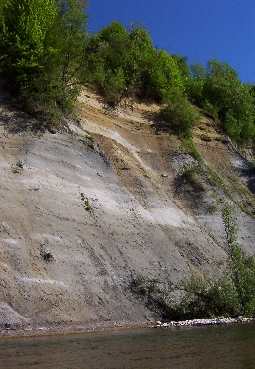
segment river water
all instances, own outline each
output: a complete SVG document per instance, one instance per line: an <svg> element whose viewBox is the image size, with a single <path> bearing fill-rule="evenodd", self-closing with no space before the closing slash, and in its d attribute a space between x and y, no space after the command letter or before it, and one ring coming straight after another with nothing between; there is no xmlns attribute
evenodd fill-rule
<svg viewBox="0 0 255 369"><path fill-rule="evenodd" d="M212 326L192 327L154 328L95 333L77 334L73 335L29 338L0 339L0 369L29 368L44 369L50 368L75 369L85 369L90 368L97 369L129 369L133 368L142 369L158 368L199 369L213 368L222 369L255 369L255 323L245 323L243 324L236 324Z"/></svg>

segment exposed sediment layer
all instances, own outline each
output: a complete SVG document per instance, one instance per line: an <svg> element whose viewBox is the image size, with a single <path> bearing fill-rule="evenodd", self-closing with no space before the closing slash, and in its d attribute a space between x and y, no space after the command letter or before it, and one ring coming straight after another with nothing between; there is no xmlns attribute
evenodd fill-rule
<svg viewBox="0 0 255 369"><path fill-rule="evenodd" d="M33 132L30 128L34 122L31 118L0 104L0 168L1 172L0 193L0 303L1 309L0 324L6 332L19 325L27 326L28 332L33 326L48 327L77 326L87 322L102 322L111 326L123 324L127 326L151 321L151 312L130 292L130 283L137 274L161 280L171 279L176 285L182 278L197 274L218 275L222 270L222 262L227 258L227 244L221 214L213 205L214 189L204 174L197 174L198 186L191 186L182 176L184 169L194 164L194 158L182 150L180 141L173 135L153 131L152 122L146 118L158 107L141 104L135 105L133 111L122 109L111 111L105 109L95 95L88 92L80 97L80 126L69 121L69 130L54 134ZM194 142L198 151L202 153L208 165L223 175L225 181L230 173L236 187L241 186L240 169L232 165L238 154L219 140L204 143L195 132ZM238 242L249 255L255 254L255 223L253 217L238 210L237 215L240 232ZM203 124L203 130L213 129L206 120ZM253 194L249 193L251 204Z"/></svg>

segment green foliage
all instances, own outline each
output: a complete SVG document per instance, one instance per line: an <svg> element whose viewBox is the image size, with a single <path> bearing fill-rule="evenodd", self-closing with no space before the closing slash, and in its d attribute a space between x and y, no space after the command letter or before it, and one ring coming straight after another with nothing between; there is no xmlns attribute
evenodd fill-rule
<svg viewBox="0 0 255 369"><path fill-rule="evenodd" d="M133 96L141 96L146 97L147 92L149 69L151 67L153 58L152 56L155 51L152 45L150 37L146 30L139 28L132 28L129 33L119 22L114 22L97 33L89 38L86 48L87 61L83 71L85 80L94 83L99 91L105 98L106 102L112 105L116 105L124 93Z"/></svg>
<svg viewBox="0 0 255 369"><path fill-rule="evenodd" d="M191 155L200 163L203 161L202 157L199 153L195 147L193 142L191 138L190 137L182 136L184 135L180 135L178 136L182 144L181 145L181 149L187 153Z"/></svg>
<svg viewBox="0 0 255 369"><path fill-rule="evenodd" d="M207 64L206 69L199 63L191 65L190 68L192 78L188 78L186 82L186 92L189 99L201 108L203 113L208 116L221 123L222 130L238 143L242 143L254 140L255 130L254 120L255 116L255 109L254 98L251 87L241 83L238 78L237 72L226 63L221 63L216 59L211 59Z"/></svg>
<svg viewBox="0 0 255 369"><path fill-rule="evenodd" d="M200 166L198 165L191 165L186 167L182 175L185 180L192 184L192 183L196 183L196 175L199 171L200 170Z"/></svg>
<svg viewBox="0 0 255 369"><path fill-rule="evenodd" d="M87 0L0 0L0 73L9 91L13 94L26 110L36 114L49 124L60 121L63 113L71 113L82 83L91 82L104 97L108 104L115 106L123 96L147 99L164 104L160 113L169 129L184 137L190 137L192 126L199 117L187 99L201 108L203 112L221 123L222 130L239 143L255 140L255 118L254 87L241 84L235 71L225 63L221 63L214 59L209 61L206 70L199 62L188 67L187 58L175 53L171 56L164 50L158 50L153 46L149 33L139 24L127 30L118 22L113 22L94 35L88 37L86 26L87 16L84 11L87 4Z"/></svg>
<svg viewBox="0 0 255 369"><path fill-rule="evenodd" d="M236 221L233 217L233 208L229 205L225 204L222 212L224 225L227 237L229 248L229 256L230 260L229 269L230 276L234 286L234 290L237 294L238 298L241 308L241 313L250 316L255 316L255 257L247 256L237 243L238 229Z"/></svg>
<svg viewBox="0 0 255 369"><path fill-rule="evenodd" d="M187 63L188 57L183 57L177 53L174 53L172 56L172 57L176 62L178 66L184 81L189 80L187 79L191 78L191 74L190 69Z"/></svg>
<svg viewBox="0 0 255 369"><path fill-rule="evenodd" d="M232 280L225 274L224 276L218 279L214 279L205 277L194 277L190 280L182 282L182 287L186 292L184 297L180 304L182 313L186 319L195 318L209 318L221 316L235 316L240 313L238 296L236 292L233 288Z"/></svg>
<svg viewBox="0 0 255 369"><path fill-rule="evenodd" d="M133 279L131 283L131 290L138 295L145 302L146 306L159 316L160 319L167 320L181 320L205 318L211 318L219 316L235 316L240 312L237 294L233 292L232 282L226 274L222 278L215 280L204 277L194 277L189 280L183 280L178 286L174 286L169 280L164 285L160 280L151 279L141 276ZM180 290L184 291L183 297L179 300L175 298L173 293L176 288Z"/></svg>
<svg viewBox="0 0 255 369"><path fill-rule="evenodd" d="M207 100L206 100L201 103L202 111L203 114L216 121L218 121L219 111L219 110L215 105L211 103Z"/></svg>
<svg viewBox="0 0 255 369"><path fill-rule="evenodd" d="M129 45L128 38L128 34L124 27L118 22L114 22L110 25L105 27L98 33L91 37L87 44L86 49L89 62L90 59L99 61L104 68L105 75L110 72L114 73L116 69L124 68L127 50ZM90 71L88 68L87 73L90 75ZM90 61L87 66L90 68ZM92 76L96 69L92 71ZM96 67L98 65L92 65ZM101 81L103 84L104 80Z"/></svg>
<svg viewBox="0 0 255 369"><path fill-rule="evenodd" d="M140 296L145 302L147 306L164 320L182 320L198 318L210 318L222 316L234 316L243 315L251 317L255 317L255 257L247 256L241 249L237 242L238 229L236 225L236 221L233 217L233 208L222 201L222 213L226 236L229 247L229 257L227 262L227 266L223 274L217 278L211 278L204 276L194 276L190 279L185 279L181 281L179 285L175 286L168 279L165 284L161 281L140 276L134 278L131 284L132 291ZM182 297L178 300L175 298L173 293L176 289L183 292Z"/></svg>
<svg viewBox="0 0 255 369"><path fill-rule="evenodd" d="M154 101L161 102L166 100L174 90L180 93L184 92L184 87L183 78L177 63L167 52L162 50L158 51L153 47L150 36L146 30L140 27L132 28L129 33L119 22L113 22L89 39L86 47L87 59L86 67L84 69L84 78L89 82L95 83L98 89L103 95L109 104L114 105L120 100L125 90L126 95L150 99Z"/></svg>
<svg viewBox="0 0 255 369"><path fill-rule="evenodd" d="M178 93L179 100L184 90L183 78L177 63L165 50L161 50L159 51L155 51L153 57L153 62L150 68L147 72L147 80L146 95L154 101L163 102L167 101L170 97L175 105L175 97Z"/></svg>
<svg viewBox="0 0 255 369"><path fill-rule="evenodd" d="M204 84L203 93L204 101L210 104L214 107L214 114L218 116L222 123L223 130L236 141L241 143L254 137L255 131L254 118L255 116L254 103L248 87L240 83L236 72L226 63L220 63L215 59L209 61L207 67L207 77Z"/></svg>
<svg viewBox="0 0 255 369"><path fill-rule="evenodd" d="M155 52L150 36L146 30L140 27L136 27L131 30L129 35L130 43L130 47L128 53L126 72L127 74L127 89L129 94L137 96L143 98L147 97L148 76L151 65L153 62L153 56Z"/></svg>
<svg viewBox="0 0 255 369"><path fill-rule="evenodd" d="M4 4L0 25L1 29L0 50L0 72L6 86L23 108L42 117L48 124L59 121L63 113L71 111L79 90L78 85L79 71L84 59L84 47L86 39L86 14L84 14L85 0L45 0L9 0Z"/></svg>
<svg viewBox="0 0 255 369"><path fill-rule="evenodd" d="M90 212L92 211L92 207L90 203L88 198L84 196L84 193L81 193L81 199L84 204L85 208L86 211Z"/></svg>
<svg viewBox="0 0 255 369"><path fill-rule="evenodd" d="M242 308L241 313L247 316L255 316L255 261L254 257L247 256L241 249L238 245L233 245L230 252L231 262L230 269L231 275L238 297L240 304Z"/></svg>
<svg viewBox="0 0 255 369"><path fill-rule="evenodd" d="M194 107L190 103L186 98L186 97L179 93L173 93L170 98L168 103L161 108L160 112L160 116L164 122L164 126L168 127L169 130L184 138L188 138L192 136L191 130L196 122L200 120L200 116Z"/></svg>
<svg viewBox="0 0 255 369"><path fill-rule="evenodd" d="M98 90L104 97L106 102L114 107L118 103L126 87L126 82L127 76L125 72L127 61L127 54L130 47L130 42L128 33L124 27L118 22L114 22L110 25L105 27L98 33L90 37L86 46L86 62L83 68L83 76L84 80L94 84Z"/></svg>
<svg viewBox="0 0 255 369"><path fill-rule="evenodd" d="M203 92L204 84L206 76L206 72L204 67L198 62L199 63L192 64L190 67L190 73L191 77L186 79L186 92L188 97L191 101L199 106L201 106L202 102L204 101Z"/></svg>
<svg viewBox="0 0 255 369"><path fill-rule="evenodd" d="M121 98L125 89L126 84L125 83L125 79L123 70L120 67L113 72L111 70L107 71L104 82L104 91L106 102L113 107L117 105Z"/></svg>
<svg viewBox="0 0 255 369"><path fill-rule="evenodd" d="M45 50L44 46L47 35L52 28L57 16L57 10L54 0L10 0L5 2L2 8L2 14L0 26L1 40L0 44L1 62L1 73L6 75L6 80L8 87L14 90L19 89L21 85L27 82L30 74L40 71L40 62ZM52 50L46 50L49 52Z"/></svg>
<svg viewBox="0 0 255 369"><path fill-rule="evenodd" d="M191 64L190 69L190 70L192 77L196 79L201 81L205 80L206 76L206 69L202 66L203 65L199 62L193 64Z"/></svg>

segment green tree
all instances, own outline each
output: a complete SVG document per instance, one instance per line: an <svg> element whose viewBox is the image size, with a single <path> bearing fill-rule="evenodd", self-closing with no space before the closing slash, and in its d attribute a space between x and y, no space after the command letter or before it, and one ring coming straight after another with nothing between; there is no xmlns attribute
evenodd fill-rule
<svg viewBox="0 0 255 369"><path fill-rule="evenodd" d="M235 70L226 63L219 63L216 58L208 62L207 69L207 77L204 83L203 92L204 101L206 101L213 105L215 113L217 114L222 123L223 130L235 140L241 143L254 137L255 133L254 117L255 113L253 100L248 87L244 85L238 80L238 76Z"/></svg>
<svg viewBox="0 0 255 369"><path fill-rule="evenodd" d="M84 49L87 35L86 26L87 17L84 11L86 4L86 0L8 0L3 7L1 22L1 30L0 51L2 56L0 62L0 71L7 87L18 99L23 108L42 117L42 119L51 124L60 120L62 113L72 110L73 103L79 91L80 71L85 56Z"/></svg>
<svg viewBox="0 0 255 369"><path fill-rule="evenodd" d="M147 91L147 95L155 101L161 102L165 102L174 91L177 93L184 93L184 85L183 78L177 63L165 50L156 51L155 49L153 57L154 61L151 64L148 70Z"/></svg>
<svg viewBox="0 0 255 369"><path fill-rule="evenodd" d="M151 66L153 62L153 58L155 50L152 43L149 33L142 26L138 25L138 26L132 28L129 34L130 46L128 53L127 63L126 67L127 81L127 87L129 94L138 96L142 98L146 97L147 92L148 74Z"/></svg>
<svg viewBox="0 0 255 369"><path fill-rule="evenodd" d="M40 61L45 51L48 53L55 51L49 49L46 51L44 45L48 32L52 29L53 25L57 18L57 14L58 10L54 0L8 0L2 5L0 29L1 39L0 43L1 65L1 71L9 88L18 92L22 85L26 83L30 75L37 72L41 69Z"/></svg>
<svg viewBox="0 0 255 369"><path fill-rule="evenodd" d="M118 22L114 22L91 37L88 41L86 49L87 59L84 75L87 81L96 84L97 88L104 96L107 102L113 105L120 100L124 90L126 95L141 98L148 98L158 102L166 101L168 97L174 90L177 92L184 92L184 85L182 73L176 60L169 55L166 51L161 50L159 51L154 48L149 33L140 25L136 26L132 26L129 32Z"/></svg>
<svg viewBox="0 0 255 369"><path fill-rule="evenodd" d="M139 26L133 27L129 32L118 22L113 22L108 26L104 27L101 31L94 35L92 35L88 41L86 49L87 59L86 67L84 69L84 74L87 81L92 82L103 95L108 103L113 105L120 100L124 90L127 95L134 96L145 97L147 93L148 79L149 71L153 62L153 57L155 51L148 33L145 29Z"/></svg>
<svg viewBox="0 0 255 369"><path fill-rule="evenodd" d="M200 62L198 62L190 65L190 72L191 78L188 78L186 82L186 92L189 99L198 106L202 107L204 99L203 90L206 77L206 69L202 66Z"/></svg>
<svg viewBox="0 0 255 369"><path fill-rule="evenodd" d="M84 12L87 5L87 0L58 0L58 5L60 9L57 20L58 20L55 24L55 34L50 41L57 51L58 58L55 59L60 66L62 76L61 79L68 85L74 85L77 77L81 79L81 68L85 59L85 47L88 35L86 24L87 22L87 14Z"/></svg>
<svg viewBox="0 0 255 369"><path fill-rule="evenodd" d="M124 66L126 58L129 45L128 34L127 30L118 22L113 22L108 26L104 27L99 33L98 35L100 39L101 46L101 54L103 53L104 58L108 69L112 71L116 70L116 69ZM103 43L104 47L102 47Z"/></svg>
<svg viewBox="0 0 255 369"><path fill-rule="evenodd" d="M118 22L114 22L104 28L96 34L91 36L86 45L86 55L87 59L83 69L84 77L85 80L95 85L97 89L104 97L106 102L113 106L117 104L121 97L126 86L126 75L127 77L126 66L127 54L129 49L130 43L127 30Z"/></svg>
<svg viewBox="0 0 255 369"><path fill-rule="evenodd" d="M121 68L117 68L114 72L110 70L107 71L105 76L104 85L104 93L106 100L107 103L113 107L117 105L121 98L125 89L126 84L125 83L125 78L123 70Z"/></svg>
<svg viewBox="0 0 255 369"><path fill-rule="evenodd" d="M183 57L179 54L178 53L174 53L173 55L172 53L172 58L176 61L180 71L183 77L184 81L190 78L191 76L190 69L187 62L188 58L187 56Z"/></svg>

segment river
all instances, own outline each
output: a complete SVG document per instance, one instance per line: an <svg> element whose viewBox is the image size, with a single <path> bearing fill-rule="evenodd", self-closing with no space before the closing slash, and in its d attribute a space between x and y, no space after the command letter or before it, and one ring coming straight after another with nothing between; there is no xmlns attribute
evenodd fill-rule
<svg viewBox="0 0 255 369"><path fill-rule="evenodd" d="M162 328L153 328L69 335L44 337L24 338L0 339L0 369L30 368L45 369L49 368L76 369L86 369L90 368L97 369L129 369L133 368L142 369L158 368L199 369L213 368L222 369L255 369L255 323L245 323L241 324L235 324L211 326Z"/></svg>

